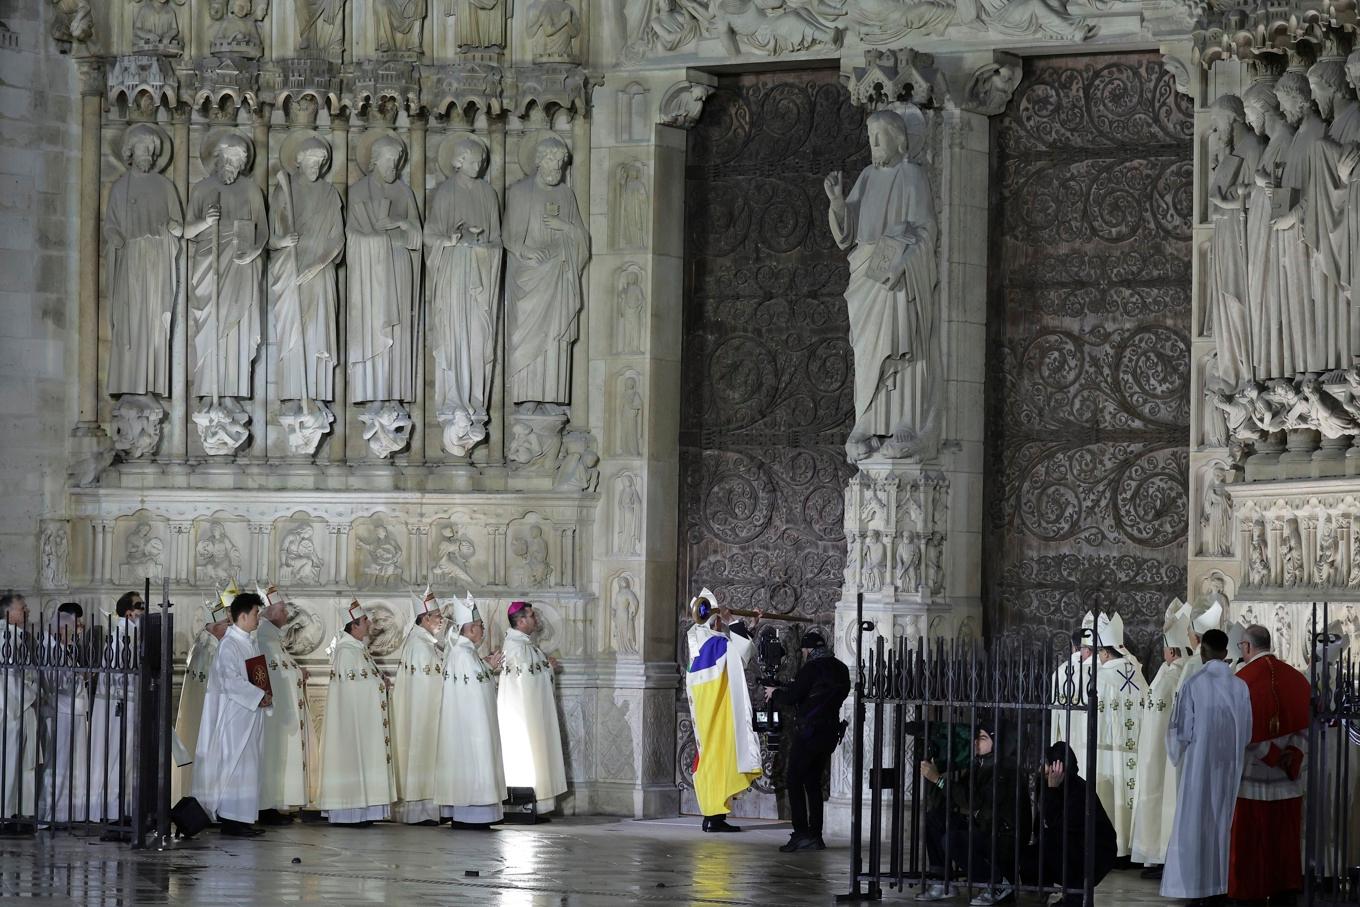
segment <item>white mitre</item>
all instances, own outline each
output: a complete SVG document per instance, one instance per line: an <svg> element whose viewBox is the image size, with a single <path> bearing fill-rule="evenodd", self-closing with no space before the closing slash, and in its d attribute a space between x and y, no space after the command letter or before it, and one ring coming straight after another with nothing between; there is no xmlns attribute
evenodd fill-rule
<svg viewBox="0 0 1360 907"><path fill-rule="evenodd" d="M1110 647L1122 651L1124 647L1123 619L1116 612L1108 615L1102 613L1097 620L1096 632L1100 646Z"/></svg>
<svg viewBox="0 0 1360 907"><path fill-rule="evenodd" d="M1216 600L1192 619L1192 625L1194 632L1201 637L1210 629L1220 629L1224 618L1223 607L1220 601Z"/></svg>
<svg viewBox="0 0 1360 907"><path fill-rule="evenodd" d="M452 600L453 618L453 625L459 629L469 624L483 621L473 598L469 592L462 601L456 599Z"/></svg>

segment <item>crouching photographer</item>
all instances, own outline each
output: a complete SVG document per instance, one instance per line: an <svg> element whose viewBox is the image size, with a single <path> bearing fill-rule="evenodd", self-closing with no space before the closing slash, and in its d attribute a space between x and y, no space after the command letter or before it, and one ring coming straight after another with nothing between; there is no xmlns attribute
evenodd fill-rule
<svg viewBox="0 0 1360 907"><path fill-rule="evenodd" d="M954 896L949 883L956 870L976 885L989 886L969 902L974 907L988 907L1014 900L1013 880L1017 878L1014 865L1017 837L1022 843L1029 839L1030 813L1026 787L1019 787L1011 760L1003 758L999 728L980 722L973 735L971 759L937 755L922 760L919 765L925 796L924 837L933 881L925 884L916 901L941 901Z"/></svg>

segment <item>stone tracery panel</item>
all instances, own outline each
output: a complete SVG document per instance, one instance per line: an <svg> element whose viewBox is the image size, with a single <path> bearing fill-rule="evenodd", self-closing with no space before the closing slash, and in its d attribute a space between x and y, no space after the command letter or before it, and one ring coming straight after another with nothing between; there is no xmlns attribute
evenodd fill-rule
<svg viewBox="0 0 1360 907"><path fill-rule="evenodd" d="M1134 644L1143 645L1171 595L1184 595L1188 513L1191 231L1193 118L1190 101L1176 92L1174 77L1150 54L1027 60L1023 80L994 134L1001 195L993 247L999 247L989 320L987 511L990 557L984 573L991 620L999 630L1023 621L1056 631L1071 627L1089 607L1120 610Z"/></svg>

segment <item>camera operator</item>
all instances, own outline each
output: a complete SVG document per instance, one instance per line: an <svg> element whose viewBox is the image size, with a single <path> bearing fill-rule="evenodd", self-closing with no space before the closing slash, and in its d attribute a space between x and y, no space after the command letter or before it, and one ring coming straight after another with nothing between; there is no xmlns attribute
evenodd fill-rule
<svg viewBox="0 0 1360 907"><path fill-rule="evenodd" d="M934 757L921 760L919 770L926 790L925 841L932 874L938 876L914 898L918 901L938 901L952 898L949 880L955 867L969 874L971 881L996 885L971 900L972 907L989 907L1014 900L1013 880L1016 876L1012 865L1016 839L1024 841L1029 837L1030 805L1016 802L1018 785L1009 761L1003 757L999 729L981 721L975 729L971 758L965 766L942 769ZM992 865L993 837L998 864ZM953 756L952 751L937 757L949 761Z"/></svg>
<svg viewBox="0 0 1360 907"><path fill-rule="evenodd" d="M831 757L840 741L842 725L839 715L841 706L852 688L848 668L832 654L821 635L815 631L804 634L800 642L804 662L792 684L786 688L765 687L765 699L776 706L795 708L796 724L785 772L793 829L790 840L779 848L783 852L826 848L822 836L823 808L823 782Z"/></svg>

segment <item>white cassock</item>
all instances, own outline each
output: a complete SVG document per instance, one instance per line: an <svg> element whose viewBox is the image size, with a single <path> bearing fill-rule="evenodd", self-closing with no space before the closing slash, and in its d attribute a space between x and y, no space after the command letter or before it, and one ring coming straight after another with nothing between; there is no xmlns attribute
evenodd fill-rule
<svg viewBox="0 0 1360 907"><path fill-rule="evenodd" d="M1132 822L1131 858L1133 862L1151 865L1161 865L1165 863L1176 802L1176 771L1168 757L1166 737L1182 669L1183 658L1162 664L1148 689L1138 740L1136 785Z"/></svg>
<svg viewBox="0 0 1360 907"><path fill-rule="evenodd" d="M554 692L554 671L548 659L527 635L515 629L509 629L503 645L504 660L498 695L499 726L507 787L534 788L538 812L550 812L554 807L556 798L567 790L561 738Z"/></svg>
<svg viewBox="0 0 1360 907"><path fill-rule="evenodd" d="M2 742L4 762L0 766L3 783L3 818L34 815L36 804L35 788L37 744L37 724L35 707L38 691L38 674L27 651L28 635L22 627L5 624L0 637L0 670L3 674L3 684L0 688L0 707L3 711L4 738Z"/></svg>
<svg viewBox="0 0 1360 907"><path fill-rule="evenodd" d="M195 754L194 796L210 817L252 824L258 818L261 762L264 726L269 709L261 708L264 691L250 682L246 668L246 661L262 654L250 634L234 625L226 631L210 671Z"/></svg>
<svg viewBox="0 0 1360 907"><path fill-rule="evenodd" d="M190 649L182 682L175 726L175 736L189 747L195 746L198 738L209 673L220 644L219 640L206 629L200 629ZM174 803L182 796L188 795L193 788L194 763L178 766L174 772L171 798Z"/></svg>
<svg viewBox="0 0 1360 907"><path fill-rule="evenodd" d="M1052 677L1052 702L1059 707L1052 710L1052 725L1050 742L1067 741L1080 762L1085 762L1087 722L1085 691L1090 679L1091 664L1082 660L1081 652L1073 652L1069 660L1058 667ZM1062 707L1070 705L1070 710Z"/></svg>
<svg viewBox="0 0 1360 907"><path fill-rule="evenodd" d="M364 643L343 631L336 640L330 680L327 692L320 766L321 781L316 805L332 823L353 823L389 819L391 805L397 798L392 764L388 694L385 679Z"/></svg>
<svg viewBox="0 0 1360 907"><path fill-rule="evenodd" d="M1168 755L1178 771L1178 790L1175 817L1160 890L1163 898L1206 899L1227 892L1228 882L1230 833L1246 750L1252 734L1252 710L1248 686L1235 676L1225 662L1215 660L1205 664L1179 692L1166 735Z"/></svg>
<svg viewBox="0 0 1360 907"><path fill-rule="evenodd" d="M89 704L86 675L72 671L55 673L43 683L45 701L49 704L42 718L45 783L39 814L44 821L64 822L83 819L86 806L86 777ZM44 639L49 664L74 667L79 663L75 647L63 647L56 635L50 635Z"/></svg>
<svg viewBox="0 0 1360 907"><path fill-rule="evenodd" d="M315 741L301 668L283 648L280 630L269 620L261 620L254 639L267 662L274 699L271 711L265 718L263 736L260 791L260 809L287 812L302 808L311 802L311 763L315 749Z"/></svg>
<svg viewBox="0 0 1360 907"><path fill-rule="evenodd" d="M140 642L135 622L126 617L116 620L99 653L99 665L121 673L96 673L90 732L90 757L89 821L117 822L131 811L132 785L132 766L136 765L135 736L137 706L135 676L121 672L134 669L137 662L136 647ZM125 747L129 758L123 758Z"/></svg>
<svg viewBox="0 0 1360 907"><path fill-rule="evenodd" d="M439 813L434 794L439 764L436 759L444 668L443 650L439 640L417 624L411 630L402 649L392 694L394 721L392 740L393 761L399 801L394 811L394 817L405 824L439 820ZM462 765L445 765L446 770L462 770Z"/></svg>
<svg viewBox="0 0 1360 907"><path fill-rule="evenodd" d="M1146 700L1147 684L1136 664L1125 656L1107 661L1097 670L1097 756L1095 776L1097 794L1116 831L1118 857L1131 854L1132 815L1136 789L1138 740Z"/></svg>
<svg viewBox="0 0 1360 907"><path fill-rule="evenodd" d="M473 643L463 635L453 635L446 654L436 762L442 769L436 778L435 797L443 815L459 822L474 823L496 822L503 818L502 802L507 794L497 714L497 686L493 670L483 663Z"/></svg>

